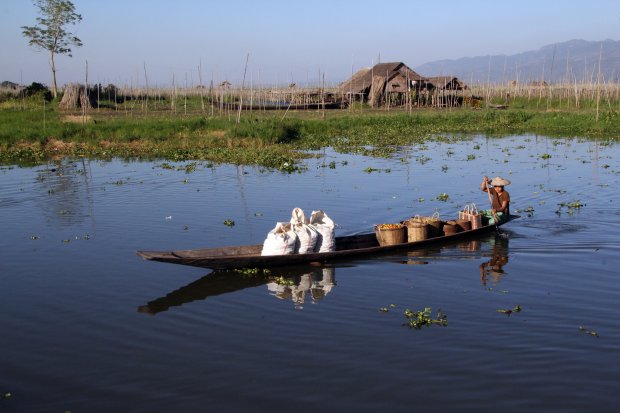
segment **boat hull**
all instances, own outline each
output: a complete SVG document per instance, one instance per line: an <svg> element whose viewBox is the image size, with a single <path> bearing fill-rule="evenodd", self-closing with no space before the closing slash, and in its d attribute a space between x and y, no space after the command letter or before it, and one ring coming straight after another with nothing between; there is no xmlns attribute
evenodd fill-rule
<svg viewBox="0 0 620 413"><path fill-rule="evenodd" d="M306 263L323 263L341 260L348 260L380 253L404 250L414 250L418 248L472 238L495 231L498 227L519 217L520 216L511 216L509 220L497 225L489 225L479 228L448 235L399 244L380 246L374 233L339 237L335 239L336 246L335 251L318 253L261 256L262 244L188 250L166 251L138 251L137 254L144 259L154 261L208 268L216 270L246 268L267 268L296 265Z"/></svg>

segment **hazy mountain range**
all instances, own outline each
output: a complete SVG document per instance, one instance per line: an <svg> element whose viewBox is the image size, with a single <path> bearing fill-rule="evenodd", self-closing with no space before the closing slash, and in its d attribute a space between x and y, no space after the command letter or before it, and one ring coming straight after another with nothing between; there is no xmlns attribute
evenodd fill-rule
<svg viewBox="0 0 620 413"><path fill-rule="evenodd" d="M604 80L618 82L620 78L620 41L608 40L601 41L572 40L565 42L548 45L534 51L529 51L512 55L503 55L468 57L452 60L441 60L431 62L415 67L415 71L425 76L451 75L457 77L467 83L483 83L487 82L498 83L516 80L522 83L538 81L555 82L585 82L596 81L598 75L599 55L601 55L601 72Z"/></svg>

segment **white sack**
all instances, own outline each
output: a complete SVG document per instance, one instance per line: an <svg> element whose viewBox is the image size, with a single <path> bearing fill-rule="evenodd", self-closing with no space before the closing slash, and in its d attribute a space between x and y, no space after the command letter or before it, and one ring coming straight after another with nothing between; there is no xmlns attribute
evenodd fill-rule
<svg viewBox="0 0 620 413"><path fill-rule="evenodd" d="M314 251L317 252L328 252L335 251L335 223L327 215L324 211L320 210L312 212L309 222L310 226L314 227L319 234L319 237L316 243Z"/></svg>
<svg viewBox="0 0 620 413"><path fill-rule="evenodd" d="M294 208L292 214L291 220L290 222L293 230L297 236L297 242L295 248L295 252L302 254L310 253L314 252L315 246L319 235L316 229L307 224L307 220L303 211L301 208Z"/></svg>
<svg viewBox="0 0 620 413"><path fill-rule="evenodd" d="M297 235L292 229L290 223L278 222L275 228L269 232L263 244L261 255L286 255L295 253L295 248L297 241Z"/></svg>

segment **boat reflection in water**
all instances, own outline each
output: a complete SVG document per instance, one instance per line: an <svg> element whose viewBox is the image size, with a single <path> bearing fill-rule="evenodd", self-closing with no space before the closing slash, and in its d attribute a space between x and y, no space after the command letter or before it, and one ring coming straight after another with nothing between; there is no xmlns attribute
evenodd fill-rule
<svg viewBox="0 0 620 413"><path fill-rule="evenodd" d="M331 267L326 267L322 268L317 268L311 272L289 278L283 282L279 279L268 283L267 287L270 294L280 299L292 299L295 309L302 309L307 301L313 304L319 301L329 294L335 285L335 268Z"/></svg>
<svg viewBox="0 0 620 413"><path fill-rule="evenodd" d="M237 270L215 271L198 280L138 307L138 311L154 315L170 308L220 295L239 291L248 288L266 285L269 294L281 300L291 300L295 309L303 309L306 304L316 304L332 291L336 284L334 266L311 265L307 264L290 267L275 268L268 270ZM508 251L509 233L502 232L481 239L462 241L410 251L396 257L392 253L388 254L389 261L412 265L429 264L431 260L484 260L479 266L482 285L486 286L488 280L497 284L506 273L503 268L508 262Z"/></svg>
<svg viewBox="0 0 620 413"><path fill-rule="evenodd" d="M203 277L198 280L138 307L138 312L154 315L161 312L195 301L204 300L211 297L243 290L243 289L266 285L270 293L280 299L291 299L296 309L302 309L306 302L316 303L329 293L335 285L335 268L305 265L291 268L279 268L268 270L241 270L215 271Z"/></svg>

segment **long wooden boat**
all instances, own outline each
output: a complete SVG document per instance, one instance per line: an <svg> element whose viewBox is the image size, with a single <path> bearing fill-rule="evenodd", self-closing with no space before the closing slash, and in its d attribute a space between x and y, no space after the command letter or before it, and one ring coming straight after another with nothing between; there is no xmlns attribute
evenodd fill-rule
<svg viewBox="0 0 620 413"><path fill-rule="evenodd" d="M171 251L136 251L139 256L147 260L186 265L217 270L226 269L251 268L269 268L283 266L289 266L307 263L320 263L364 257L373 254L404 250L413 250L431 245L451 242L474 237L497 230L498 227L519 217L518 215L511 215L509 219L497 225L487 225L479 228L447 235L430 238L423 240L398 244L380 246L374 233L337 237L335 237L335 251L318 253L261 256L263 244Z"/></svg>

